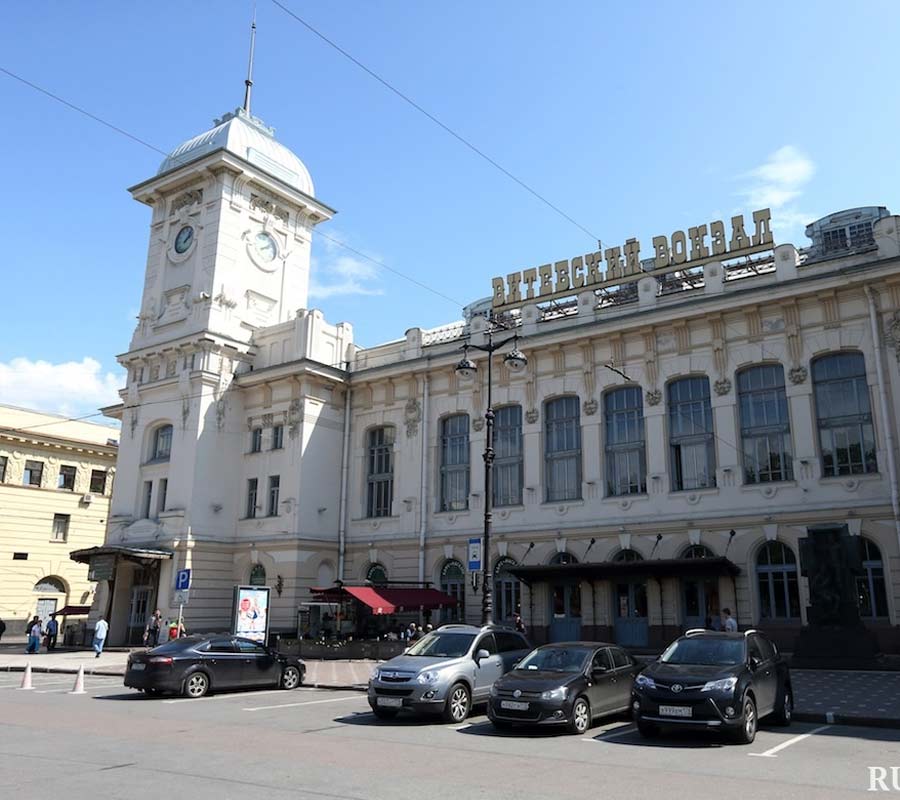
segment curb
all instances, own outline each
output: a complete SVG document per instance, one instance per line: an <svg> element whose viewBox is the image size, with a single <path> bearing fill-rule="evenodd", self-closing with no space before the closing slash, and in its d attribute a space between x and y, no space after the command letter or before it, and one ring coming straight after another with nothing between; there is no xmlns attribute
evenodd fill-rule
<svg viewBox="0 0 900 800"><path fill-rule="evenodd" d="M794 711L793 720L797 722L867 727L887 729L900 729L900 719L895 718L837 714L832 712L822 713L805 713Z"/></svg>

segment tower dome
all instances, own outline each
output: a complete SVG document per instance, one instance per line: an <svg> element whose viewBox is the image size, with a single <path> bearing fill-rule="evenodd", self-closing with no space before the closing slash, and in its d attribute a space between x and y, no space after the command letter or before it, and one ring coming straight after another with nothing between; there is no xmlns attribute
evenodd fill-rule
<svg viewBox="0 0 900 800"><path fill-rule="evenodd" d="M161 175L220 149L224 149L310 197L314 197L314 187L308 169L295 154L275 139L273 129L242 108L238 108L232 113L227 113L213 123L214 127L186 141L170 153L162 163L157 173Z"/></svg>

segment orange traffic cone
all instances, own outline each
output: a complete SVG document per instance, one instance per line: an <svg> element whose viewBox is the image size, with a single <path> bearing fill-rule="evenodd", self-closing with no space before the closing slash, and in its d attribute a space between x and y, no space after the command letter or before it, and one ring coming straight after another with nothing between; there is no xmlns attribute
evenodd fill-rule
<svg viewBox="0 0 900 800"><path fill-rule="evenodd" d="M73 688L69 693L72 694L85 694L84 681L84 666L80 665Z"/></svg>
<svg viewBox="0 0 900 800"><path fill-rule="evenodd" d="M23 678L20 687L17 687L21 690L31 690L34 688L32 684L32 669L30 663L27 663L25 670L23 674Z"/></svg>

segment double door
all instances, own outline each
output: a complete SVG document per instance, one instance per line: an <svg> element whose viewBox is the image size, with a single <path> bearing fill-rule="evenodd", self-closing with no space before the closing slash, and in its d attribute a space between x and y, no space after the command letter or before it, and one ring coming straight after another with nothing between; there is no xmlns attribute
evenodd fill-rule
<svg viewBox="0 0 900 800"><path fill-rule="evenodd" d="M646 647L649 640L649 627L646 583L640 580L632 582L622 582L615 585L613 595L614 624L616 643L628 647Z"/></svg>
<svg viewBox="0 0 900 800"><path fill-rule="evenodd" d="M581 637L582 616L581 607L581 588L578 582L552 584L550 588L551 619L550 632L550 642L569 641L578 641Z"/></svg>
<svg viewBox="0 0 900 800"><path fill-rule="evenodd" d="M711 629L717 626L719 614L719 604L718 583L717 579L684 579L682 583L682 594L684 613L684 625L687 629L696 628L706 628Z"/></svg>

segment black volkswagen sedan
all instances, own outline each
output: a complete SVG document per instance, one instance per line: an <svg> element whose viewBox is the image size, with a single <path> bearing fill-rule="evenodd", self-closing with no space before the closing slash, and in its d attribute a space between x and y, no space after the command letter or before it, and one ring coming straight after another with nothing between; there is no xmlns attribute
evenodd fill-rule
<svg viewBox="0 0 900 800"><path fill-rule="evenodd" d="M488 707L488 716L497 729L507 729L517 724L536 725L565 725L571 733L581 734L587 731L595 718L627 710L630 702L633 679L640 668L628 653L617 646L598 642L575 642L546 645L536 648L511 670L493 684Z"/></svg>
<svg viewBox="0 0 900 800"><path fill-rule="evenodd" d="M644 669L635 680L632 707L639 732L646 737L656 735L661 728L696 728L726 732L738 742L748 744L754 740L759 720L770 715L777 724L790 725L793 709L793 696L788 666L771 641L760 632L730 633L694 630L674 641L656 661Z"/></svg>
<svg viewBox="0 0 900 800"><path fill-rule="evenodd" d="M230 635L182 637L146 651L132 653L129 657L123 685L154 695L166 693L180 693L190 698L200 698L212 690L275 686L293 690L304 681L306 665L299 658L280 654L255 641Z"/></svg>

